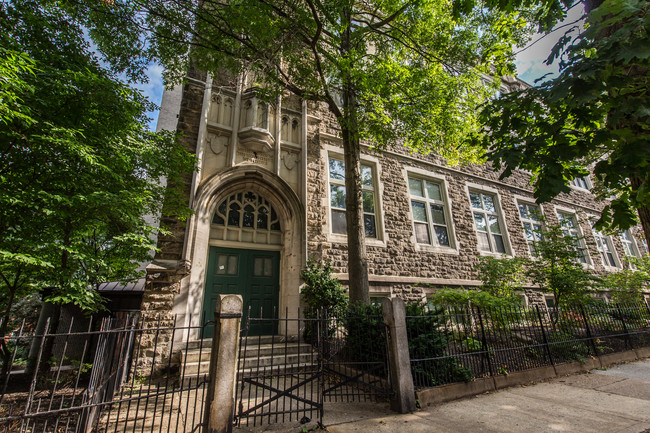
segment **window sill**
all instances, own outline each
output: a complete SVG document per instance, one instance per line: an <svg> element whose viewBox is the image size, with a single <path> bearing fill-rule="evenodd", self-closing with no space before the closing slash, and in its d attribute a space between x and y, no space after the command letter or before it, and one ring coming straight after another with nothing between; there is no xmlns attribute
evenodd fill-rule
<svg viewBox="0 0 650 433"><path fill-rule="evenodd" d="M425 244L421 244L415 243L414 246L416 252L431 253L443 254L456 255L460 254L458 248L439 246L434 246Z"/></svg>
<svg viewBox="0 0 650 433"><path fill-rule="evenodd" d="M482 256L485 256L499 258L514 258L514 256L508 253L501 253L486 251L479 250L479 254Z"/></svg>
<svg viewBox="0 0 650 433"><path fill-rule="evenodd" d="M327 237L327 242L334 243L343 243L347 244L347 235L329 233ZM386 248L386 243L384 240L373 238L365 238L366 247L367 246L375 247L379 247Z"/></svg>

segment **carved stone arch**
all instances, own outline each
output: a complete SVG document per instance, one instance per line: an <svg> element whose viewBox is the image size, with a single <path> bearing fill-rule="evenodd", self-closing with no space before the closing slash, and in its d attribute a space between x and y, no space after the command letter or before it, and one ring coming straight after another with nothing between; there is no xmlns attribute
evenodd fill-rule
<svg viewBox="0 0 650 433"><path fill-rule="evenodd" d="M280 288L279 311L284 312L288 308L291 314L295 314L299 305L300 272L306 260L304 217L305 213L304 206L296 194L286 182L271 172L261 167L248 165L234 167L216 174L204 181L197 191L193 205L194 214L189 223L185 255L192 265L188 281L183 287L175 303L174 311L183 316L182 320L187 324L198 325L202 311L205 277L210 240L211 221L217 206L225 199L233 194L240 192L251 191L265 198L274 207L281 225L282 235L282 244L279 248L280 254ZM298 330L284 329L281 333L294 333Z"/></svg>

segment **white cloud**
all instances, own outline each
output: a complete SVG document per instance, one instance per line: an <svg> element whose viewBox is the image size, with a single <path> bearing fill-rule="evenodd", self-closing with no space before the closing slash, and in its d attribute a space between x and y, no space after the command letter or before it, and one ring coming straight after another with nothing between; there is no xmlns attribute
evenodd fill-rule
<svg viewBox="0 0 650 433"><path fill-rule="evenodd" d="M537 79L548 73L553 74L546 77L547 79L559 74L557 58L551 65L546 65L544 62L549 55L552 48L568 29L572 27L570 24L577 20L585 13L581 3L579 5L570 9L564 21L560 23L548 34L535 34L528 46L519 52L516 56L516 64L518 77L531 84ZM573 34L577 34L574 30Z"/></svg>

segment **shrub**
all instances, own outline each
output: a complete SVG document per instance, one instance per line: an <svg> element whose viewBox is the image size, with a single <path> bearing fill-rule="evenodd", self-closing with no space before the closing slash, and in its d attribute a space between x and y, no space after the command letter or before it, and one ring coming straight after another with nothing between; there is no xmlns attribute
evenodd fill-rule
<svg viewBox="0 0 650 433"><path fill-rule="evenodd" d="M509 300L514 303L519 303L515 292L521 292L526 279L525 274L525 265L527 261L521 258L503 258L481 257L479 263L475 268L478 272L478 276L482 283L481 290L497 298Z"/></svg>
<svg viewBox="0 0 650 433"><path fill-rule="evenodd" d="M574 336L568 333L561 331L553 331L548 334L549 347L552 354L555 359L584 361L590 354L590 350L586 342L582 341L576 340Z"/></svg>
<svg viewBox="0 0 650 433"><path fill-rule="evenodd" d="M601 277L600 284L600 288L609 291L611 299L616 302L631 303L635 303L643 300L643 289L650 285L650 255L646 255L642 258L628 257L627 259L636 269L627 269L607 274Z"/></svg>
<svg viewBox="0 0 650 433"><path fill-rule="evenodd" d="M514 307L520 305L520 299L515 296L507 297L503 298L495 296L485 291L475 290L443 288L439 290L430 297L430 302L433 306L440 307L452 307L464 309L473 306L477 306L483 309L505 309Z"/></svg>
<svg viewBox="0 0 650 433"><path fill-rule="evenodd" d="M323 263L310 259L306 268L301 273L304 280L305 284L301 291L302 300L306 305L304 312L304 316L307 320L304 333L305 340L309 342L315 342L316 325L313 319L317 319L319 311L324 311L328 314L336 316L341 314L345 311L348 304L348 299L345 293L345 289L338 279L332 277L332 269L328 261ZM330 323L330 327L328 330L329 337L335 332L334 325Z"/></svg>

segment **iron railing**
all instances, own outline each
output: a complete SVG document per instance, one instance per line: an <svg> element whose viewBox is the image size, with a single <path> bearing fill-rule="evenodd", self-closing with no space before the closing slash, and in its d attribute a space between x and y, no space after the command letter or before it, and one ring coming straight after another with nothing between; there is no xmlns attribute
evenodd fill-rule
<svg viewBox="0 0 650 433"><path fill-rule="evenodd" d="M335 312L320 310L304 317L300 310L292 317L287 310L280 319L275 311L270 315L249 310L240 342L239 371L236 395L237 406L236 423L254 426L273 423L322 421L325 402L384 400L391 393L388 375L385 327L381 316L356 309ZM279 329L279 336L253 335L261 329Z"/></svg>
<svg viewBox="0 0 650 433"><path fill-rule="evenodd" d="M508 308L431 308L427 315L407 316L407 329L413 377L416 388L423 388L535 368L574 361L580 361L591 357L650 345L650 310L645 303L630 304L582 305L557 309L512 307Z"/></svg>
<svg viewBox="0 0 650 433"><path fill-rule="evenodd" d="M199 361L207 356L203 341L198 338L213 323L203 320L199 325L179 326L176 317L166 319L162 316L140 316L136 314L113 318L83 318L70 320L69 325L59 326L56 332L50 332L49 322L41 334L28 330L24 323L5 338L2 363L0 405L0 432L50 432L54 433L121 432L192 432L200 430L203 416L202 404L208 377L207 365Z"/></svg>

